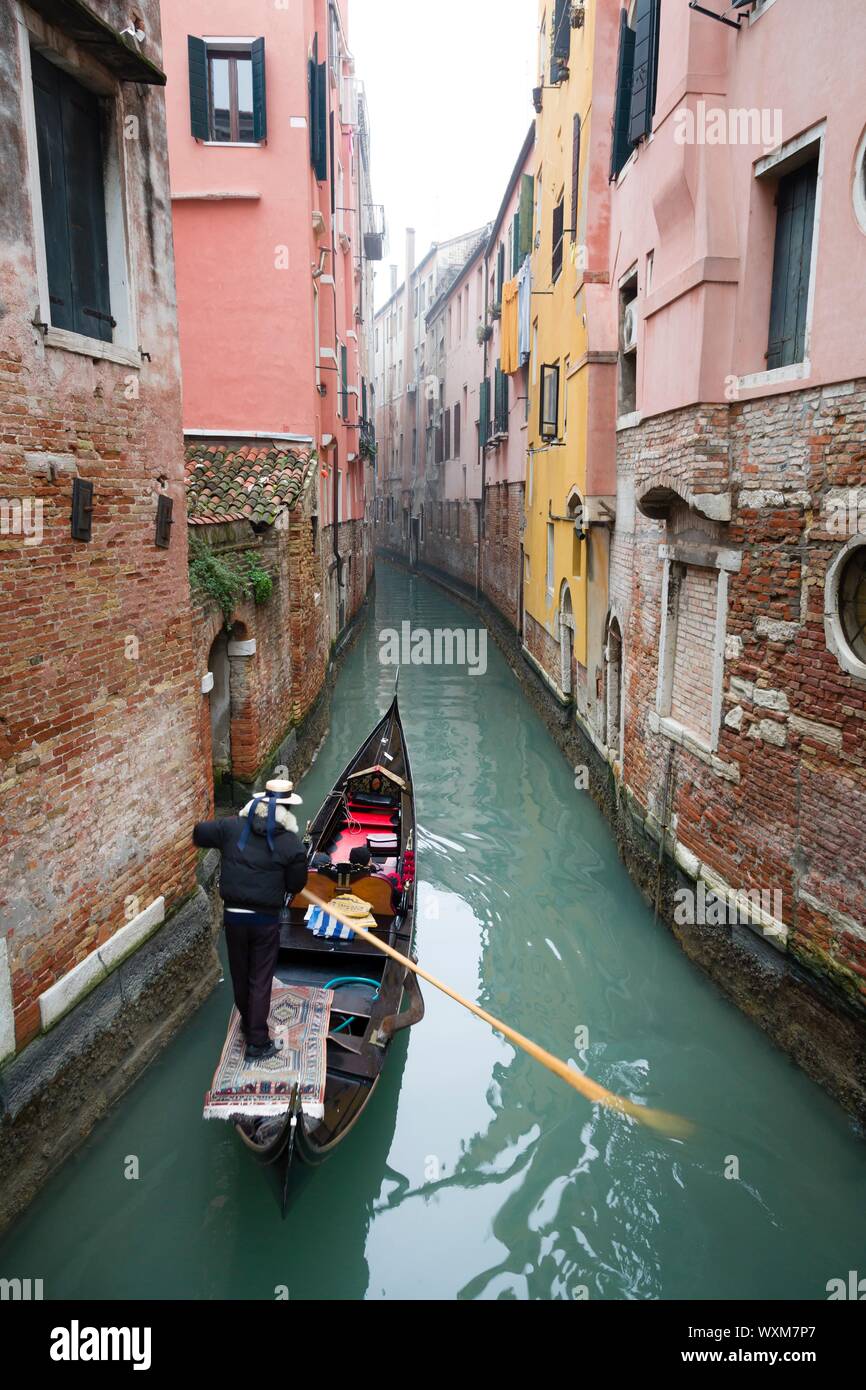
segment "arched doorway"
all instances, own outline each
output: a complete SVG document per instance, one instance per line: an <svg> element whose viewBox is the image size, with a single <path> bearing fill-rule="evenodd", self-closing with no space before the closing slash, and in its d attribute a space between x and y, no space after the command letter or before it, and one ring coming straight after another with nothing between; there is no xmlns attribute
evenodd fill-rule
<svg viewBox="0 0 866 1390"><path fill-rule="evenodd" d="M575 630L575 625L572 602L568 584L564 581L560 595L559 626L561 670L561 687L563 694L569 697L573 696L573 678L572 674Z"/></svg>
<svg viewBox="0 0 866 1390"><path fill-rule="evenodd" d="M228 634L223 629L214 641L208 659L208 669L213 677L213 685L209 695L211 734L211 755L215 798L217 802L225 798L224 787L230 796L231 764L231 701L230 662L228 654Z"/></svg>
<svg viewBox="0 0 866 1390"><path fill-rule="evenodd" d="M609 618L605 648L606 734L605 742L618 761L622 756L622 684L623 650L622 635L619 623L614 615Z"/></svg>

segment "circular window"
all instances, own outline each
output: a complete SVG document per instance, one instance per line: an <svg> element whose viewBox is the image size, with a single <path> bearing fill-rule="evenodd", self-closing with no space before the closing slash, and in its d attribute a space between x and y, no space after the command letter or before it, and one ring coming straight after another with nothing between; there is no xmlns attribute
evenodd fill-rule
<svg viewBox="0 0 866 1390"><path fill-rule="evenodd" d="M853 194L854 209L857 220L862 230L866 234L866 131L859 142L855 159Z"/></svg>
<svg viewBox="0 0 866 1390"><path fill-rule="evenodd" d="M840 576L838 601L839 615L843 636L853 654L861 661L866 662L866 546L860 546L848 558Z"/></svg>

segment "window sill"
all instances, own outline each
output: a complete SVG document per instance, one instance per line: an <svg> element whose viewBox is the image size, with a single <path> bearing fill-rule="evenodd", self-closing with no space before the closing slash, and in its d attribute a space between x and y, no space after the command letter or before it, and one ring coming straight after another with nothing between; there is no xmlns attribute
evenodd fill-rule
<svg viewBox="0 0 866 1390"><path fill-rule="evenodd" d="M651 732L661 735L689 752L708 765L715 774L727 781L740 782L740 769L736 763L727 763L718 756L714 748L678 722L668 716L660 716L655 709L649 712L649 727Z"/></svg>
<svg viewBox="0 0 866 1390"><path fill-rule="evenodd" d="M811 362L807 360L779 368L746 375L738 378L737 383L737 390L748 390L753 388L783 384L790 382L808 380L811 374Z"/></svg>
<svg viewBox="0 0 866 1390"><path fill-rule="evenodd" d="M637 427L642 421L642 416L639 410L617 417L616 428L617 432Z"/></svg>
<svg viewBox="0 0 866 1390"><path fill-rule="evenodd" d="M263 148L266 142L262 141L245 142L241 141L223 141L207 140L197 142L205 147L220 148L232 148L255 149Z"/></svg>
<svg viewBox="0 0 866 1390"><path fill-rule="evenodd" d="M138 351L87 337L71 331L53 327L49 327L45 332L43 340L46 347L67 351L124 365L140 368L142 364L142 357Z"/></svg>
<svg viewBox="0 0 866 1390"><path fill-rule="evenodd" d="M749 18L749 23L750 27L754 24L775 4L775 0L762 0L756 10L752 12Z"/></svg>

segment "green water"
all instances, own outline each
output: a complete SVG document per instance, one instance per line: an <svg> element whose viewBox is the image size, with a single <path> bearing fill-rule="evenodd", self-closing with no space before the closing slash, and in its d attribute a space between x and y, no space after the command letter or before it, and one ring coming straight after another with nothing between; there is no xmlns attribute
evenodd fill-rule
<svg viewBox="0 0 866 1390"><path fill-rule="evenodd" d="M698 1129L689 1143L672 1142L593 1107L429 986L426 1021L397 1043L383 1080L360 1124L330 1162L310 1176L282 1223L271 1187L226 1125L200 1121L202 1102L223 1038L231 1001L225 982L38 1199L0 1247L0 1276L43 1278L46 1298L272 1298L281 1286L296 1298L576 1298L822 1298L828 1279L866 1272L866 1148L843 1113L693 968L644 905L618 859L608 828L560 755L491 641L486 675L450 668L403 668L400 689L418 797L420 905L417 948L428 969L613 1090L690 1117ZM392 694L394 672L379 663L378 631L409 619L416 628L465 627L471 617L429 585L381 566L374 615L343 669L334 698L330 735L301 790L310 815ZM140 1161L137 1181L123 1175L130 1155ZM576 1029L588 1029L588 1045L577 1053Z"/></svg>

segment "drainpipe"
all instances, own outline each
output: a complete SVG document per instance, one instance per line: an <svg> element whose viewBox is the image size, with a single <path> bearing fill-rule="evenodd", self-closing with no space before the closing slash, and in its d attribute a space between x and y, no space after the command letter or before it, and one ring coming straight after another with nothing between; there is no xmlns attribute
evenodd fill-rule
<svg viewBox="0 0 866 1390"><path fill-rule="evenodd" d="M479 429L479 446L481 453L481 496L479 514L479 529L478 556L476 574L476 597L480 598L483 593L484 572L483 567L483 548L486 530L486 448ZM483 382L488 381L488 341L486 335L489 306L489 263L488 252L484 252L484 307L483 326L485 335L483 345ZM492 404L488 396L488 419Z"/></svg>

